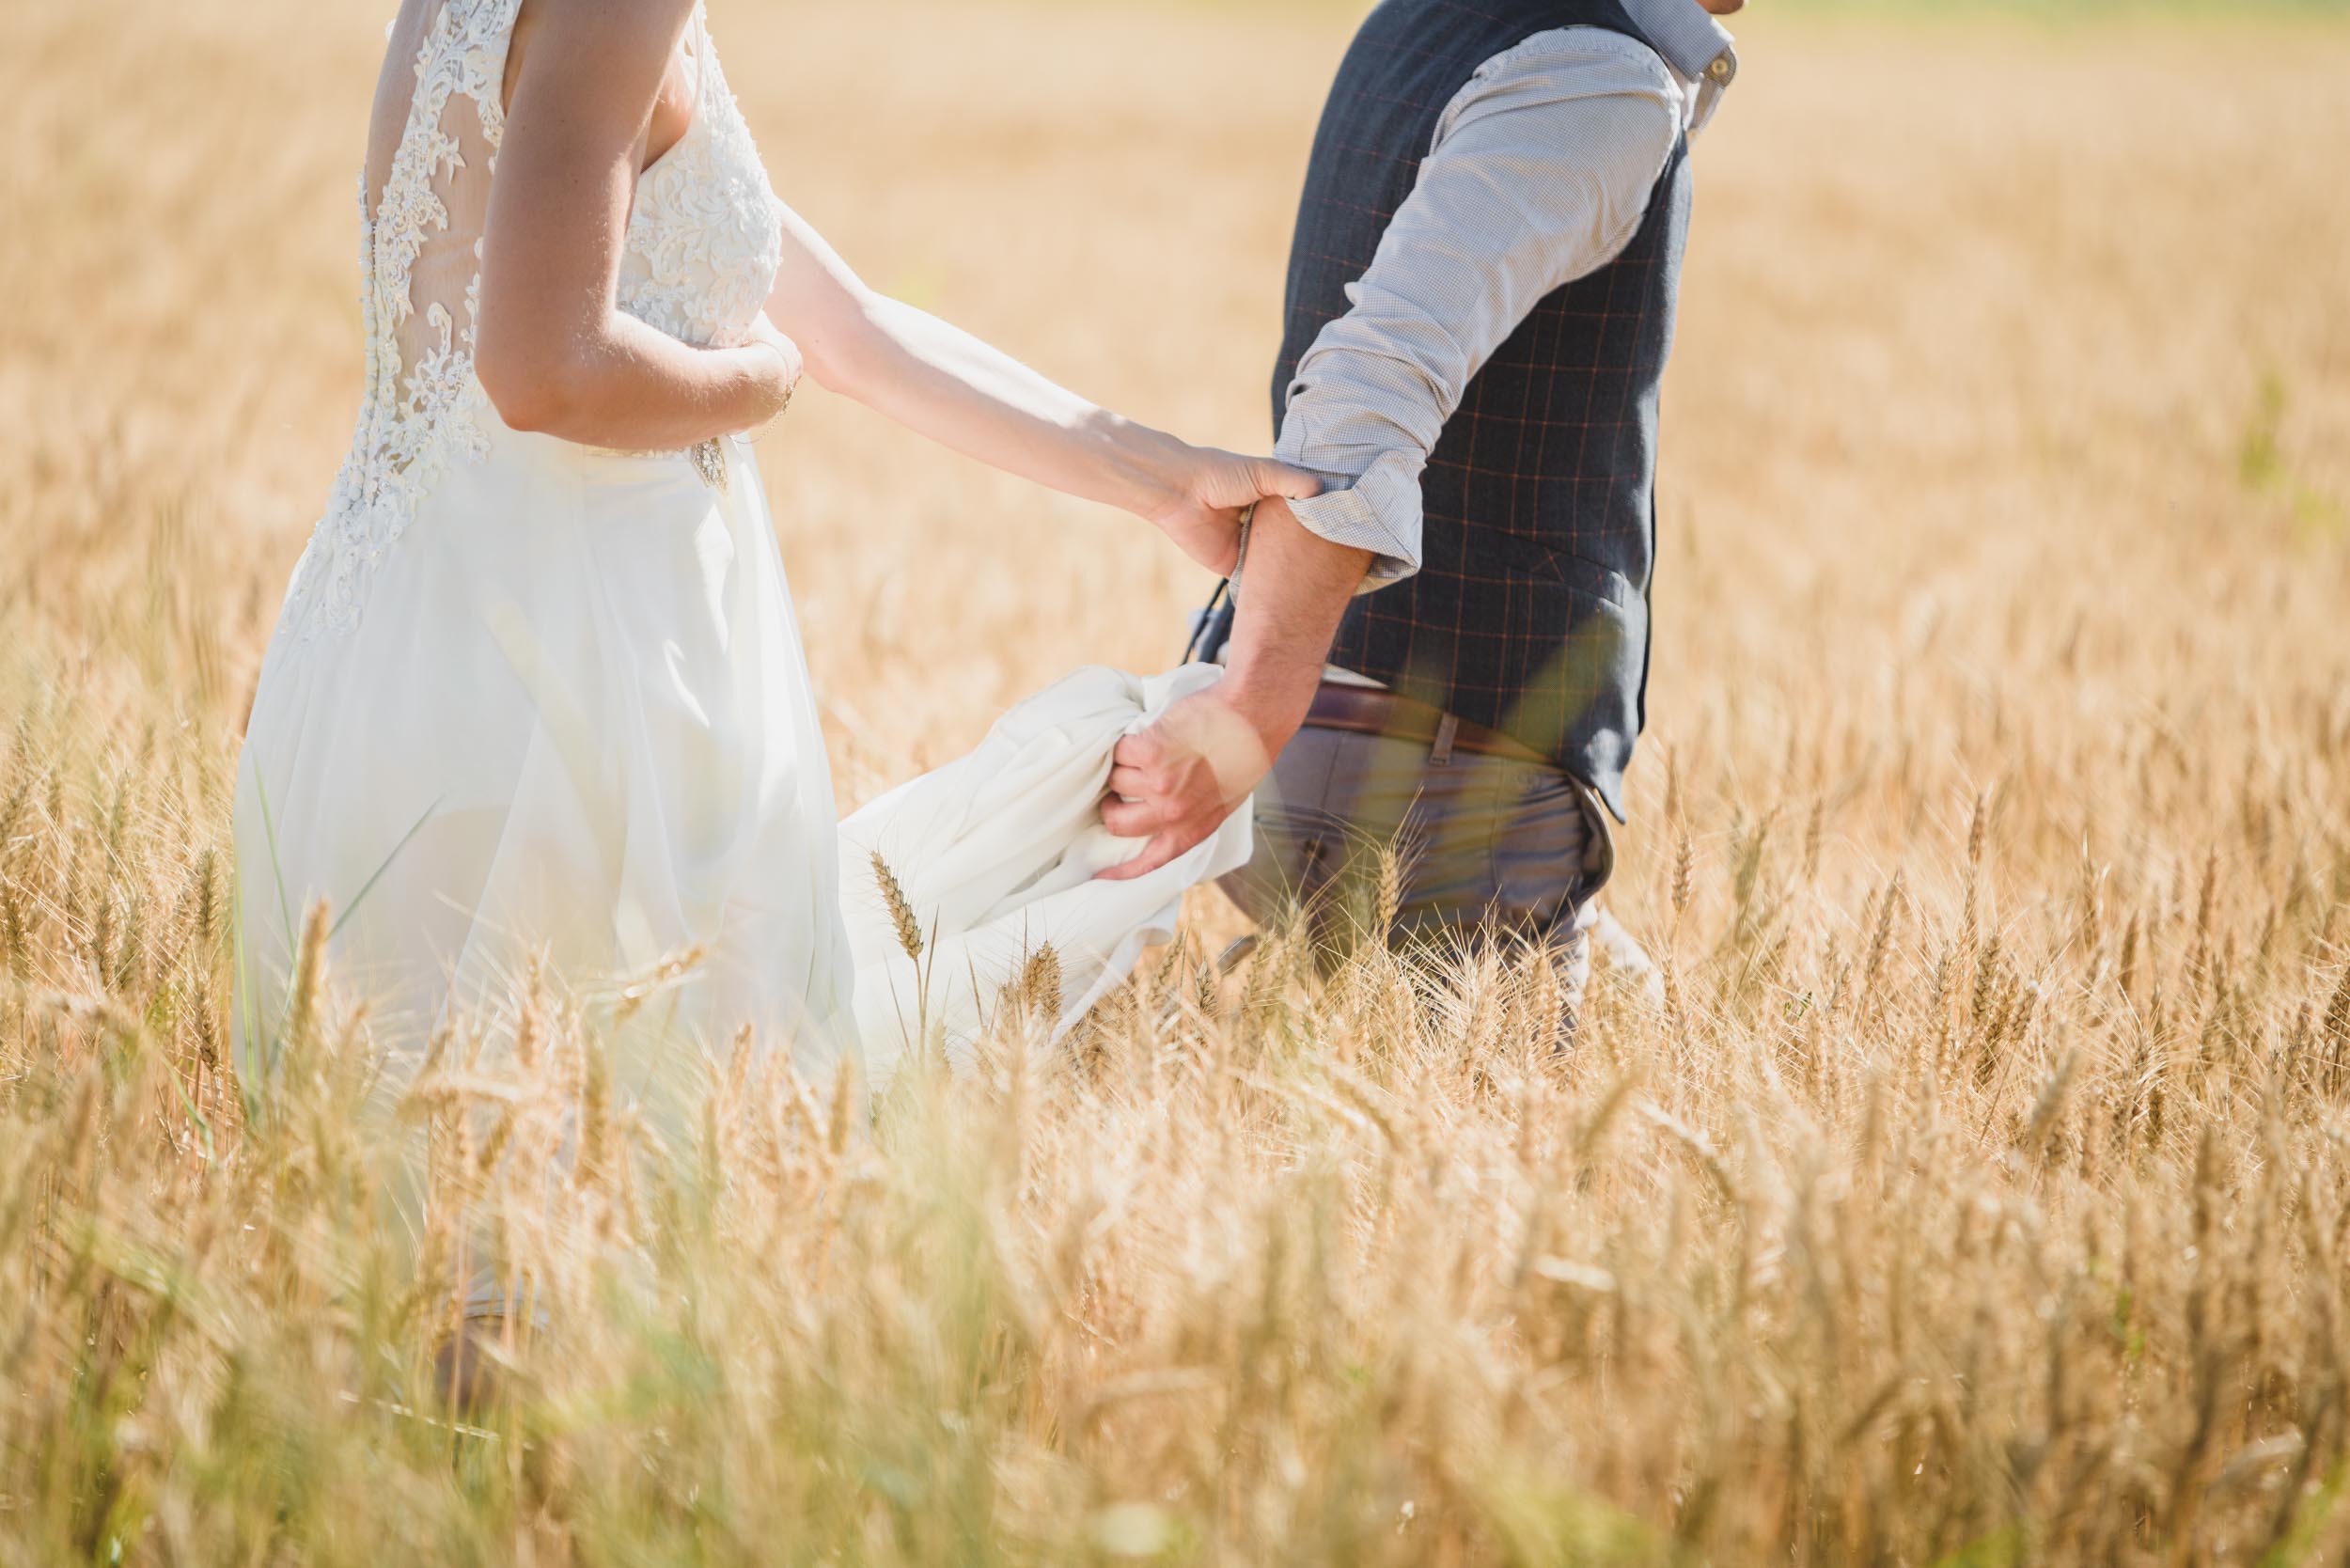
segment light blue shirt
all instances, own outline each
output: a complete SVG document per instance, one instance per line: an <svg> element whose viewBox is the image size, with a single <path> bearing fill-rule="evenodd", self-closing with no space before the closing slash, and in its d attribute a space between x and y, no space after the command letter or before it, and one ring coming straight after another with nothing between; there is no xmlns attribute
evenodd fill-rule
<svg viewBox="0 0 2350 1568"><path fill-rule="evenodd" d="M1421 563L1421 474L1443 428L1479 370L1546 295L1614 260L1635 238L1665 165L1680 141L1708 122L1738 68L1730 33L1696 0L1622 0L1654 49L1619 32L1584 26L1543 32L1485 62L1445 109L1412 194L1392 219L1365 277L1346 290L1353 308L1324 329L1298 365L1276 456L1324 478L1325 494L1292 506L1312 533L1373 554L1367 588L1410 576Z"/></svg>

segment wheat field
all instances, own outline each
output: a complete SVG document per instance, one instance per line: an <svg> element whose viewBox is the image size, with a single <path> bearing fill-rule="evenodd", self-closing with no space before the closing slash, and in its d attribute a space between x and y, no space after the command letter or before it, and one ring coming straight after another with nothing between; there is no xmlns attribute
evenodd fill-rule
<svg viewBox="0 0 2350 1568"><path fill-rule="evenodd" d="M1661 988L1605 968L1573 1047L1552 1050L1545 975L1492 960L1421 965L1366 946L1325 980L1290 939L1221 980L1204 960L1239 924L1218 899L1058 1057L1029 1049L1053 1004L1038 985L963 1078L917 1073L871 1105L746 1058L720 1064L694 1137L657 1148L612 1098L599 1042L549 984L508 1055L442 1063L396 1127L367 1117L366 1021L322 975L297 1013L287 1081L252 1109L227 1069L230 789L242 713L283 585L346 441L359 379L352 181L385 8L266 0L5 0L0 77L0 1565L243 1563L2294 1564L2350 1561L2350 30L2317 19L2033 21L1751 13L1740 83L1707 141L1668 431L1653 717L1611 908L1662 965ZM1261 447L1288 221L1347 8L714 4L713 27L781 191L879 285L977 329L1106 403L1200 440ZM846 804L971 744L999 708L1082 662L1164 666L1205 583L1138 525L1026 490L810 396L764 449ZM483 1258L528 1299L490 1350L497 1393L472 1413L436 1403L430 1363ZM385 1200L417 1138L431 1152L413 1202Z"/></svg>

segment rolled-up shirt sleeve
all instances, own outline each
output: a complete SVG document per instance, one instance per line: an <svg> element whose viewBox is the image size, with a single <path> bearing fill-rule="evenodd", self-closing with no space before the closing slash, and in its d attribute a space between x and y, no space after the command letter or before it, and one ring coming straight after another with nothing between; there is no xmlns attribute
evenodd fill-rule
<svg viewBox="0 0 2350 1568"><path fill-rule="evenodd" d="M1615 259L1632 241L1683 128L1684 92L1663 59L1635 39L1604 29L1570 28L1542 34L1488 62L1447 108L1412 193L1391 221L1365 276L1346 289L1351 308L1320 334L1295 370L1276 456L1323 478L1324 494L1292 505L1299 521L1317 536L1373 554L1366 588L1411 576L1422 560L1421 476L1435 443L1473 378L1545 295Z"/></svg>

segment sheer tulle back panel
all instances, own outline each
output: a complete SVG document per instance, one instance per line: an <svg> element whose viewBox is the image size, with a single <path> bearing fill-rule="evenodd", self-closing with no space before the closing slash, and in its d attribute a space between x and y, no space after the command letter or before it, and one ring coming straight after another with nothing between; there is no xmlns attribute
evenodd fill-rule
<svg viewBox="0 0 2350 1568"><path fill-rule="evenodd" d="M387 52L371 118L368 155L359 181L367 388L349 454L289 593L285 621L301 639L356 628L371 571L401 539L420 502L452 461L486 454L495 421L473 368L481 246L497 149L503 138L505 68L520 0L407 0L386 32Z"/></svg>
<svg viewBox="0 0 2350 1568"><path fill-rule="evenodd" d="M372 412L378 420L431 416L470 381L478 277L495 156L502 139L506 61L520 0L406 0L387 34L389 46L374 105L363 192ZM377 424L379 441L391 433Z"/></svg>

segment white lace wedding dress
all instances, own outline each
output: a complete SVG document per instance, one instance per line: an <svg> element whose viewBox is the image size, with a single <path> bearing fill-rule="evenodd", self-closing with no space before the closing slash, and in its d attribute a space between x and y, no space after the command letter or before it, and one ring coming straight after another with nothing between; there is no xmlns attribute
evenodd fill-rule
<svg viewBox="0 0 2350 1568"><path fill-rule="evenodd" d="M474 374L481 240L499 144L507 49L521 0L446 0L423 21L405 131L360 184L368 384L352 447L293 580L264 663L237 784L241 1045L248 1072L266 1074L280 1036L306 911L322 901L336 921L329 949L337 992L366 999L373 1038L410 1057L451 1011L494 1019L528 964L542 958L604 1018L630 1087L688 1092L744 1024L817 1072L861 1042L878 1076L916 1034L922 999L950 1037L975 1028L994 991L1037 945L1056 947L1072 1015L1169 924L1182 890L1246 858L1246 818L1176 865L1131 886L1086 880L1135 847L1107 841L1093 813L1116 737L1203 674L1148 682L1089 671L1017 709L972 759L876 803L841 840L807 669L756 460L744 440L654 455L592 449L504 426ZM698 12L688 34L698 99L683 138L639 179L618 290L619 309L697 346L742 341L773 287L780 210ZM870 854L879 847L906 886L925 931L927 999L874 903ZM841 861L854 879L844 919Z"/></svg>

